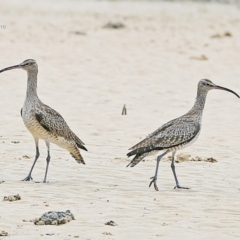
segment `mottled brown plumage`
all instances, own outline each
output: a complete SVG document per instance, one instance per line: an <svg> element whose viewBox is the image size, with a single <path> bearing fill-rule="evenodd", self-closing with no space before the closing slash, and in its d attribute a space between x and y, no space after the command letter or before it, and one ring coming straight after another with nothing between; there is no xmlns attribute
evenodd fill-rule
<svg viewBox="0 0 240 240"><path fill-rule="evenodd" d="M128 150L132 150L127 154L128 157L135 156L127 166L133 167L137 164L147 156L151 154L156 153L161 150L166 150L163 154L159 155L157 159L157 164L156 168L155 175L152 179L149 186L153 183L156 190L159 190L156 183L159 163L162 157L168 153L172 151L172 165L171 165L175 180L177 188L185 188L180 186L176 175L174 163L174 157L177 150L182 149L190 145L197 140L201 129L202 115L207 94L209 90L214 89L219 89L231 92L239 97L236 93L231 90L216 85L209 80L205 79L199 81L198 86L197 97L194 105L191 110L184 115L180 117L170 121L162 126L152 133L148 135L145 139L135 145Z"/></svg>
<svg viewBox="0 0 240 240"><path fill-rule="evenodd" d="M58 112L41 102L37 94L37 79L38 67L36 61L32 59L29 59L18 65L3 69L0 72L13 69L20 68L26 70L28 74L28 80L26 96L23 108L21 110L21 114L24 123L27 128L33 136L35 141L36 147L36 156L32 167L28 175L24 180L29 182L32 178L31 175L35 164L39 156L38 142L40 138L41 139L45 140L48 150L47 163L45 175L43 182L46 182L49 163L50 161L50 143L53 143L69 151L73 158L79 163L85 163L82 157L78 148L80 148L87 151L87 150L84 146L84 144L71 130L63 118Z"/></svg>
<svg viewBox="0 0 240 240"><path fill-rule="evenodd" d="M166 150L170 151L175 150L182 148L197 137L200 131L200 124L196 122L189 122L189 118L186 122L183 121L184 117L180 119L175 119L161 127L148 136L142 141L128 150L133 150L126 155L129 157L133 155L136 155L134 159L130 162L129 166L133 167L143 159L142 156L143 153L148 153L147 155L152 153L152 151Z"/></svg>

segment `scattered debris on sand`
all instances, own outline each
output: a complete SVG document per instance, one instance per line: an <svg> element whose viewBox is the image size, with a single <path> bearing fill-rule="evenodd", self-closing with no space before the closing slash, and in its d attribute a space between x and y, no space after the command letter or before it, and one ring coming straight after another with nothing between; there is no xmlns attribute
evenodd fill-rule
<svg viewBox="0 0 240 240"><path fill-rule="evenodd" d="M230 32L226 31L225 33L221 35L222 34L217 33L211 36L211 38L219 38L228 37L232 37L232 34Z"/></svg>
<svg viewBox="0 0 240 240"><path fill-rule="evenodd" d="M192 56L194 57L190 57L190 59L199 60L208 60L208 58L204 55L200 55L202 56L196 57Z"/></svg>
<svg viewBox="0 0 240 240"><path fill-rule="evenodd" d="M21 142L19 141L11 141L11 143L17 144Z"/></svg>
<svg viewBox="0 0 240 240"><path fill-rule="evenodd" d="M229 32L225 32L224 35L226 37L231 37L233 35Z"/></svg>
<svg viewBox="0 0 240 240"><path fill-rule="evenodd" d="M217 33L213 35L212 34L211 38L221 38L222 37L221 34Z"/></svg>
<svg viewBox="0 0 240 240"><path fill-rule="evenodd" d="M10 202L14 201L21 200L21 196L18 194L16 195L14 195L4 196L3 201L10 201Z"/></svg>
<svg viewBox="0 0 240 240"><path fill-rule="evenodd" d="M187 161L201 161L214 163L218 161L215 158L211 157L207 158L203 157L195 156L194 157L189 154L179 153L181 154L176 155L175 160L176 163L179 163ZM168 156L167 159L168 161L172 161L172 157L170 156Z"/></svg>
<svg viewBox="0 0 240 240"><path fill-rule="evenodd" d="M26 159L30 159L31 158L27 155L23 155L22 157Z"/></svg>
<svg viewBox="0 0 240 240"><path fill-rule="evenodd" d="M204 158L197 156L193 158L192 157L191 161L202 161L214 163L218 161L216 159L212 157L208 158Z"/></svg>
<svg viewBox="0 0 240 240"><path fill-rule="evenodd" d="M113 226L117 226L117 225L114 221L110 220L111 221L106 222L105 225Z"/></svg>
<svg viewBox="0 0 240 240"><path fill-rule="evenodd" d="M85 36L86 34L86 32L80 31L73 31L69 33L77 35L81 35Z"/></svg>
<svg viewBox="0 0 240 240"><path fill-rule="evenodd" d="M126 28L125 27L125 25L120 22L111 22L107 23L107 24L103 26L103 28L116 29Z"/></svg>
<svg viewBox="0 0 240 240"><path fill-rule="evenodd" d="M189 154L179 153L181 154L176 155L175 160L176 163L180 163L186 161L190 161L191 155ZM167 159L169 161L173 160L172 159L172 156L168 156Z"/></svg>
<svg viewBox="0 0 240 240"><path fill-rule="evenodd" d="M113 235L109 232L105 232L101 233L104 235Z"/></svg>
<svg viewBox="0 0 240 240"><path fill-rule="evenodd" d="M55 235L55 233L46 233L47 236L51 236Z"/></svg>
<svg viewBox="0 0 240 240"><path fill-rule="evenodd" d="M4 183L6 181L1 180L3 181L0 181L0 184Z"/></svg>
<svg viewBox="0 0 240 240"><path fill-rule="evenodd" d="M45 213L39 218L34 219L33 221L35 225L59 225L64 224L71 221L71 220L75 220L74 216L69 209L65 212L54 211L50 211L46 213Z"/></svg>
<svg viewBox="0 0 240 240"><path fill-rule="evenodd" d="M0 236L8 236L8 232L4 231L0 231Z"/></svg>

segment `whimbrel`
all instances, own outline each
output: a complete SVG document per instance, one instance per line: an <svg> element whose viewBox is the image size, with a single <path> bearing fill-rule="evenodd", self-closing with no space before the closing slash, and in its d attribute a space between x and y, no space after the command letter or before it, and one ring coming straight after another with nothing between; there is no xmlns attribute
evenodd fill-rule
<svg viewBox="0 0 240 240"><path fill-rule="evenodd" d="M24 123L27 128L33 136L35 142L36 148L36 154L35 159L28 175L23 181L28 181L32 180L32 172L35 165L40 154L38 145L39 139L43 139L46 143L48 154L46 160L47 164L46 165L45 176L43 182L46 182L48 169L50 160L50 143L53 143L64 149L68 150L74 159L79 163L85 163L82 157L78 148L80 148L87 151L87 150L84 146L84 144L71 130L63 118L58 112L41 102L37 94L37 82L38 66L35 60L31 59L28 59L17 65L2 69L0 73L8 70L17 69L22 69L27 71L28 77L27 86L27 90L24 104L21 110L21 114Z"/></svg>
<svg viewBox="0 0 240 240"><path fill-rule="evenodd" d="M174 158L176 151L184 148L190 145L196 141L200 133L201 128L202 116L206 98L207 94L209 90L218 89L227 91L232 93L239 97L239 95L233 91L229 89L219 86L215 84L211 81L207 79L203 79L198 82L197 96L194 104L191 110L184 115L178 118L172 120L165 124L149 135L143 140L128 150L132 150L126 155L129 157L135 155L131 162L127 166L133 167L137 164L149 154L157 153L158 151L163 150L163 153L157 157L157 161L155 173L149 185L150 188L153 183L156 191L158 191L157 182L158 169L161 158L168 153L172 152L172 161L171 166L174 177L176 184L175 188L180 188L189 189L180 185L175 171Z"/></svg>

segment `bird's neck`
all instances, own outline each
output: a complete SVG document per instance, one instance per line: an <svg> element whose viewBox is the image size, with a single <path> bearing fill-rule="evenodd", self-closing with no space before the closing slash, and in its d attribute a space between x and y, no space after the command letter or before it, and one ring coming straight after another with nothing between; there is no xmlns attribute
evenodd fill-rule
<svg viewBox="0 0 240 240"><path fill-rule="evenodd" d="M26 100L29 99L33 99L31 100L38 99L37 90L37 75L38 71L36 70L32 70L34 71L28 71L28 76L27 87L26 96Z"/></svg>
<svg viewBox="0 0 240 240"><path fill-rule="evenodd" d="M196 99L194 104L192 108L189 112L190 114L195 115L196 115L198 119L199 118L200 122L201 121L203 109L204 109L207 93L206 91L202 92L198 91Z"/></svg>

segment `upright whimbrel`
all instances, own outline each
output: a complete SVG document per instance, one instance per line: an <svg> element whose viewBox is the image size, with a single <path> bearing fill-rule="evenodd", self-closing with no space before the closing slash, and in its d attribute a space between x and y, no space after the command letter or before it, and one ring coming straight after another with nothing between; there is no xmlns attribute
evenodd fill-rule
<svg viewBox="0 0 240 240"><path fill-rule="evenodd" d="M27 71L28 76L27 89L25 101L22 109L21 110L21 114L24 123L27 128L33 136L35 142L36 148L36 154L35 159L28 175L23 181L28 181L32 180L32 172L36 162L40 154L38 145L39 139L43 139L46 143L48 151L48 154L46 160L47 161L45 175L43 182L46 182L48 169L50 160L50 143L53 143L64 149L68 150L72 156L79 163L85 163L82 157L78 148L80 148L87 151L87 150L84 146L84 144L71 130L61 115L53 109L41 102L37 94L37 82L38 66L35 60L29 59L24 61L20 64L0 70L0 73L8 70L17 69L21 68Z"/></svg>
<svg viewBox="0 0 240 240"><path fill-rule="evenodd" d="M171 166L176 184L175 188L180 188L189 189L185 187L181 187L178 181L177 176L175 171L174 158L176 151L184 148L190 145L197 140L200 133L201 128L202 116L206 98L207 94L209 90L218 89L228 91L234 94L238 97L240 96L230 89L229 89L216 85L208 79L203 79L198 82L197 96L194 104L191 110L184 115L178 118L172 120L165 124L149 135L143 140L128 150L133 150L126 155L129 157L135 155L131 162L127 166L133 167L137 164L143 159L150 154L155 153L161 150L165 150L162 154L157 157L157 161L155 173L149 185L149 188L154 182L154 188L158 192L157 181L158 170L160 159L168 153L172 152L172 161Z"/></svg>

